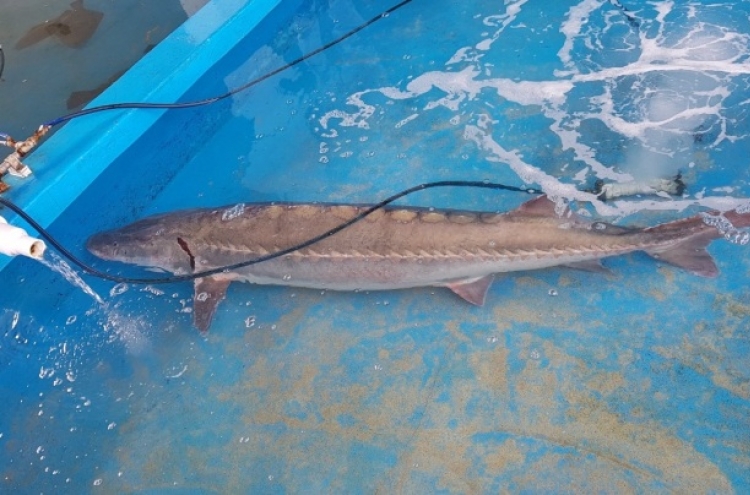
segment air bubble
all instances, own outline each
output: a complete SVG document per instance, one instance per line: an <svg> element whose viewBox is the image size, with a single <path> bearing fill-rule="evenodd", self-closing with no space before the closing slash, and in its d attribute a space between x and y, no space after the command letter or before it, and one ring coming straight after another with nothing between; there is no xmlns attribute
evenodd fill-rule
<svg viewBox="0 0 750 495"><path fill-rule="evenodd" d="M558 291L555 289L550 289L548 292L549 295L553 297L557 296L558 295Z"/></svg>
<svg viewBox="0 0 750 495"><path fill-rule="evenodd" d="M290 274L286 274L281 278L285 281L289 281L292 278Z"/></svg>
<svg viewBox="0 0 750 495"><path fill-rule="evenodd" d="M124 283L120 283L116 285L110 290L110 296L114 297L114 296L122 294L128 290L128 285Z"/></svg>
<svg viewBox="0 0 750 495"><path fill-rule="evenodd" d="M326 156L321 156L319 160L319 162L323 164L327 164L329 161L328 157Z"/></svg>
<svg viewBox="0 0 750 495"><path fill-rule="evenodd" d="M717 215L713 215L708 213L700 213L704 223L717 229L720 234L728 241L734 244L741 245L747 245L750 240L750 235L747 231L738 229L725 217L721 214Z"/></svg>

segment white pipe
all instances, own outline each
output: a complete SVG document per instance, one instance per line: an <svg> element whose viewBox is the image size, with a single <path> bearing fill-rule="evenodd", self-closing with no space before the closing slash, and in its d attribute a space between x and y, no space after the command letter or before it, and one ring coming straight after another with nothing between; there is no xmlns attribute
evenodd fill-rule
<svg viewBox="0 0 750 495"><path fill-rule="evenodd" d="M41 259L46 248L45 243L38 239L31 237L22 229L8 224L4 218L0 216L0 254L4 254L10 256L22 255L37 259Z"/></svg>

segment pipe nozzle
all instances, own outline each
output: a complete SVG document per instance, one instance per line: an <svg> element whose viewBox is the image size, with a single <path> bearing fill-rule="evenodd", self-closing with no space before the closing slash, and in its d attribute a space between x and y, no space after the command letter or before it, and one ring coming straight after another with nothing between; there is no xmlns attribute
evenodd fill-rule
<svg viewBox="0 0 750 495"><path fill-rule="evenodd" d="M0 217L0 254L11 256L21 255L36 259L41 259L46 249L45 243L41 240L29 236L25 230L8 224L4 218Z"/></svg>

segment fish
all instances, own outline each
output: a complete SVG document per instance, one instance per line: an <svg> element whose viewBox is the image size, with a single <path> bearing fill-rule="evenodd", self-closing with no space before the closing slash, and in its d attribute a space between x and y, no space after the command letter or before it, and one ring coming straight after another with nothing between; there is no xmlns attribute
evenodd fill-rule
<svg viewBox="0 0 750 495"><path fill-rule="evenodd" d="M722 213L710 212L646 228L622 226L586 219L567 210L559 216L554 202L542 194L509 212L461 211L414 207L386 207L375 211L346 228L307 247L264 262L194 280L194 325L205 334L230 283L236 281L330 290L386 290L433 286L445 287L473 305L482 306L495 274L565 266L597 272L608 272L600 260L641 250L657 259L705 277L717 277L718 268L705 246L723 235L714 219L725 219L738 228L750 226L750 213L734 211ZM238 263L293 247L356 217L367 209L368 205L322 203L242 203L223 207L184 210L148 217L119 229L98 233L88 238L87 249L98 258L163 270L180 276Z"/></svg>
<svg viewBox="0 0 750 495"><path fill-rule="evenodd" d="M70 4L70 8L57 17L31 27L15 45L16 49L21 50L29 47L47 38L54 36L65 45L72 48L80 48L91 38L96 31L104 15L102 12L88 9L83 5L83 0L75 0Z"/></svg>

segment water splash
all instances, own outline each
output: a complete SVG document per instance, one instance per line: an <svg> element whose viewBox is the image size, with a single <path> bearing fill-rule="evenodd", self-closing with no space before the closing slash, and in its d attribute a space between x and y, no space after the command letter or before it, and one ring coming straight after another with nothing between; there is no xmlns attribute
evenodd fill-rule
<svg viewBox="0 0 750 495"><path fill-rule="evenodd" d="M733 244L742 245L747 245L750 240L750 235L747 231L738 229L723 215L717 215L706 213L700 213L704 223L717 229L722 236L728 241Z"/></svg>
<svg viewBox="0 0 750 495"><path fill-rule="evenodd" d="M40 261L43 265L60 274L69 282L76 287L80 288L85 293L90 296L101 306L105 304L101 297L89 286L67 262L54 252L47 251L44 256Z"/></svg>

